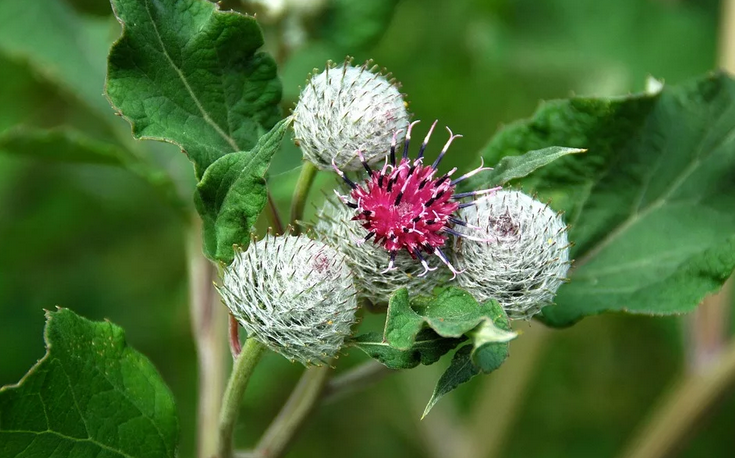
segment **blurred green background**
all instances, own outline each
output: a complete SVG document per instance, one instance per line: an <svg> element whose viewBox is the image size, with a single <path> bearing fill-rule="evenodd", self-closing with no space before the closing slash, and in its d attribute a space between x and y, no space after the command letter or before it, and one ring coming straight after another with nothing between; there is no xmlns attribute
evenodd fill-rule
<svg viewBox="0 0 735 458"><path fill-rule="evenodd" d="M716 68L721 2L710 0L539 1L535 0L415 0L366 2L331 0L324 16L272 20L256 6L230 1L223 6L261 13L268 47L281 61L285 111L292 107L310 70L350 54L359 62L371 58L399 78L416 119L436 119L465 136L450 152L452 163L465 170L477 166L476 152L502 124L530 115L541 100L575 95L622 95L643 89L649 74L671 85ZM107 318L126 329L129 343L152 360L174 392L181 417L180 457L195 456L196 358L188 318L185 231L180 219L146 183L124 171L107 167L43 162L0 150L0 385L15 383L43 353L43 308L67 307L92 320ZM461 419L481 433L486 427L495 457L615 457L661 395L684 370L683 319L609 315L586 319L571 329L546 332L538 322L518 326L531 343L514 342L509 361L495 375L476 378L441 402L424 422L418 420L442 367L431 366L388 378L365 391L320 408L294 445L291 456L411 457L442 456L441 444L458 438L449 432ZM107 3L100 0L0 0L0 133L17 125L46 127L70 126L98 139L136 150L170 171L187 200L195 186L189 162L172 145L133 142L128 124L115 116L102 95L107 50L120 31ZM302 368L270 354L259 368L244 403L245 412L236 437L242 446L252 444L281 406ZM730 395L706 420L679 456L731 457L735 448L735 396ZM299 150L287 143L271 166L271 189L285 214L301 160ZM504 390L529 375L531 381L510 404ZM355 350L340 360L340 369L365 360ZM333 176L322 176L318 182L326 189L334 184ZM495 437L490 434L496 424L506 424L505 433Z"/></svg>

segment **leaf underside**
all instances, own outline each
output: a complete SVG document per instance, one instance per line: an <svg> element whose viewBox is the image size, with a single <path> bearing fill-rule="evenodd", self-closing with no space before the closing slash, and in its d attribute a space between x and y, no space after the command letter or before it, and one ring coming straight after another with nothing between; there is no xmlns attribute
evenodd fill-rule
<svg viewBox="0 0 735 458"><path fill-rule="evenodd" d="M194 198L196 207L203 221L204 252L211 259L221 261L229 264L234 256L233 244L246 248L250 240L250 231L267 202L266 183L264 177L273 154L278 150L292 119L286 118L280 122L269 132L261 137L257 144L251 151L232 153L221 158L209 167L199 183Z"/></svg>
<svg viewBox="0 0 735 458"><path fill-rule="evenodd" d="M424 417L442 397L478 374L491 372L499 368L508 356L508 342L516 336L502 307L493 299L479 305L470 294L459 287L437 288L433 297L418 297L410 299L406 288L399 289L391 296L383 335L371 333L358 336L349 343L391 369L409 369L421 364L428 365L437 362L442 356L463 343L468 342L456 352L448 369L440 379L424 412Z"/></svg>
<svg viewBox="0 0 735 458"><path fill-rule="evenodd" d="M545 103L531 119L510 125L496 135L481 154L490 166L505 156L556 145L588 149L587 153L559 159L520 181L524 188L538 192L542 199L551 199L553 208L565 211L566 222L571 226L569 237L575 244L571 254L575 259L570 282L559 289L555 305L544 308L542 319L552 326L567 326L586 316L611 311L659 315L687 312L695 308L704 296L719 289L735 268L735 109L735 82L723 74L714 74L688 84L663 88L660 93L609 99L577 98ZM472 184L476 187L492 184L476 179Z"/></svg>

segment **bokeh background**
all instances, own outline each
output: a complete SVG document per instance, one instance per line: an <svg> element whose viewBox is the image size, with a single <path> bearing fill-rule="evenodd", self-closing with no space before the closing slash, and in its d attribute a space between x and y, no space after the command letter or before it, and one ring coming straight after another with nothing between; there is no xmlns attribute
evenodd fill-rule
<svg viewBox="0 0 735 458"><path fill-rule="evenodd" d="M673 85L716 68L722 5L716 0L484 0L413 0L368 2L329 0L323 15L271 18L261 6L231 1L223 6L261 14L269 50L281 61L285 112L292 106L310 70L350 54L359 62L371 58L399 78L416 119L436 119L464 136L450 152L452 163L465 170L477 165L477 152L504 123L530 116L542 100L580 95L612 96L643 90L649 75ZM586 319L568 330L552 331L535 322L519 326L524 335L511 345L511 358L496 374L476 378L444 399L422 423L418 418L445 363L391 376L364 391L321 407L300 435L289 456L412 457L460 456L450 452L475 441L467 457L616 457L672 383L686 371L685 318L606 315ZM196 359L188 310L185 227L149 185L124 171L107 167L43 162L0 150L0 385L15 383L43 354L43 308L67 307L92 320L108 319L126 329L128 342L152 360L177 398L182 433L180 457L195 455ZM107 3L100 0L0 0L0 132L21 125L45 127L70 126L101 140L136 149L170 171L186 199L192 192L194 183L189 162L173 145L133 142L126 122L114 116L102 94L107 50L120 31ZM286 399L302 368L270 354L258 369L247 394L237 437L243 447L253 443ZM735 395L729 395L699 425L679 457L732 457L735 453ZM270 170L271 189L285 214L302 157L294 145L283 145ZM354 350L340 360L340 370L366 359ZM334 177L324 175L317 183L326 190L334 184ZM312 193L314 206L322 199L320 192ZM366 317L366 323L378 323L381 317Z"/></svg>

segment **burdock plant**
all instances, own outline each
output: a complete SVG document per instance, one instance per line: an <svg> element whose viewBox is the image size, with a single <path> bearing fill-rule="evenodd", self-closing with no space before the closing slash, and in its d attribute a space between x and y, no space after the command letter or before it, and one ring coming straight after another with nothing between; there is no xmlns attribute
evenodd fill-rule
<svg viewBox="0 0 735 458"><path fill-rule="evenodd" d="M690 312L705 295L717 290L735 268L735 135L735 82L717 73L680 86L662 86L646 93L610 99L577 98L544 104L532 118L505 126L470 160L465 141L437 121L417 126L398 81L372 62L324 63L319 52L338 57L347 48L363 55L366 44L377 38L393 2L301 1L226 2L236 6L256 4L273 22L268 35L279 62L263 51L262 27L253 16L224 11L208 0L111 0L123 32L109 52L105 92L116 114L129 122L134 138L171 142L193 162L193 177L174 176L159 167L162 152L119 137L121 121L112 115L79 123L86 110L99 109L98 89L83 90L78 99L90 103L67 120L89 132L19 128L0 132L0 150L62 160L120 166L153 185L187 231L192 325L199 365L197 439L199 458L279 457L320 402L353 393L384 375L449 358L425 408L424 415L444 396L477 375L495 372L508 357L511 339L523 339L529 325L567 327L586 316L611 311L658 315ZM0 389L0 456L111 456L167 458L177 457L179 423L172 395L150 362L126 344L122 330L108 322L92 323L65 309L47 313L47 354L19 384ZM35 39L2 41L30 68L69 91L90 86L74 77L92 77L100 28L62 1L31 0L0 6L0 35L37 34L34 28L14 24L26 16L71 35L46 47L33 64ZM292 362L305 373L253 450L235 451L238 414L279 395L243 398L252 374L266 352L274 353L269 368ZM688 436L681 425L695 423L735 373L730 354L713 376L683 386L701 390L655 418L653 447L633 447L634 451L655 450ZM485 401L466 403L478 421L454 437L449 429L465 427L463 420L442 421L442 434L430 437L449 447L468 436L464 451L485 451L488 432L506 431L513 407ZM402 73L408 94L423 83L442 90L441 105L455 104L464 114L468 107L445 78L445 65L436 65L431 72ZM512 371L513 383L494 387L507 403L530 400L519 392L537 361L529 359ZM425 57L396 33L391 42L413 65ZM277 391L289 384L265 370L256 385ZM452 128L482 142L487 132L454 119ZM178 328L189 324L179 309L155 311ZM436 120L441 114L415 100L423 117ZM479 105L500 88L488 87L474 95ZM281 171L300 168L299 176L268 169L276 153ZM312 72L297 97L297 82L315 65L324 69ZM279 71L294 91L285 104ZM289 219L283 222L286 194L292 194ZM290 53L302 44L307 51L295 60ZM160 352L182 353L176 345L164 345ZM513 356L530 358L523 346L517 346ZM288 137L301 149L281 147ZM693 412L691 399L701 399L701 409ZM328 198L311 190L319 182ZM454 68L451 74L461 79L465 68ZM462 455L439 447L435 454ZM475 118L474 126L486 126L492 122ZM17 254L35 244L18 244ZM330 446L342 438L330 434Z"/></svg>
<svg viewBox="0 0 735 458"><path fill-rule="evenodd" d="M328 169L335 163L344 170L354 171L362 167L355 152L359 150L364 152L364 160L370 163L382 158L389 145L394 134L404 132L409 121L405 100L400 92L398 82L379 72L379 67L367 62L355 68L349 59L339 66L329 62L323 71L313 74L300 94L298 102L293 111L293 126L295 139L303 152L305 158L322 170Z"/></svg>
<svg viewBox="0 0 735 458"><path fill-rule="evenodd" d="M557 290L565 279L570 264L567 228L560 214L544 204L519 191L500 191L477 201L473 206L461 210L460 214L474 226L461 229L464 233L486 238L493 243L482 243L475 240L457 239L453 247L454 260L464 273L457 278L457 283L481 301L496 299L511 319L530 318L552 303Z"/></svg>
<svg viewBox="0 0 735 458"><path fill-rule="evenodd" d="M328 364L339 351L355 320L356 294L352 274L346 265L344 255L318 241L311 240L304 236L269 236L252 244L244 251L237 249L232 263L224 268L223 283L219 289L225 304L250 337L290 359L308 365Z"/></svg>

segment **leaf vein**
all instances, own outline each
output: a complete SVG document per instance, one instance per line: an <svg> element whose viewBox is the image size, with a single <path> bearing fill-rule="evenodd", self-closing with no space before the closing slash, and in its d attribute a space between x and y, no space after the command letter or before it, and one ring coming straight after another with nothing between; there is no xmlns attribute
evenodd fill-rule
<svg viewBox="0 0 735 458"><path fill-rule="evenodd" d="M163 41L155 21L150 11L149 0L145 1L146 12L150 20L156 35L156 37L161 46L163 54L167 61L176 72L190 96L202 115L202 118L229 144L233 151L241 150L235 140L226 133L209 115L199 100L182 71L173 61L170 56Z"/></svg>
<svg viewBox="0 0 735 458"><path fill-rule="evenodd" d="M575 270L591 260L626 231L641 219L662 206L668 201L673 194L702 164L702 155L708 135L705 134L698 142L697 152L693 157L691 161L685 169L675 178L658 199L652 201L649 205L642 209L634 209L630 216L614 229L607 234L595 247L582 256L575 266ZM718 149L735 133L735 126L728 131L711 151ZM721 112L711 124L715 124L725 115ZM664 156L666 150L662 150L661 158Z"/></svg>
<svg viewBox="0 0 735 458"><path fill-rule="evenodd" d="M122 451L113 448L105 444L99 442L91 438L83 439L76 438L48 429L44 431L18 430L0 430L1 433L31 434L37 436L49 434L71 442L87 442L97 446L101 449L117 454L125 458L136 458L131 455L129 455Z"/></svg>

